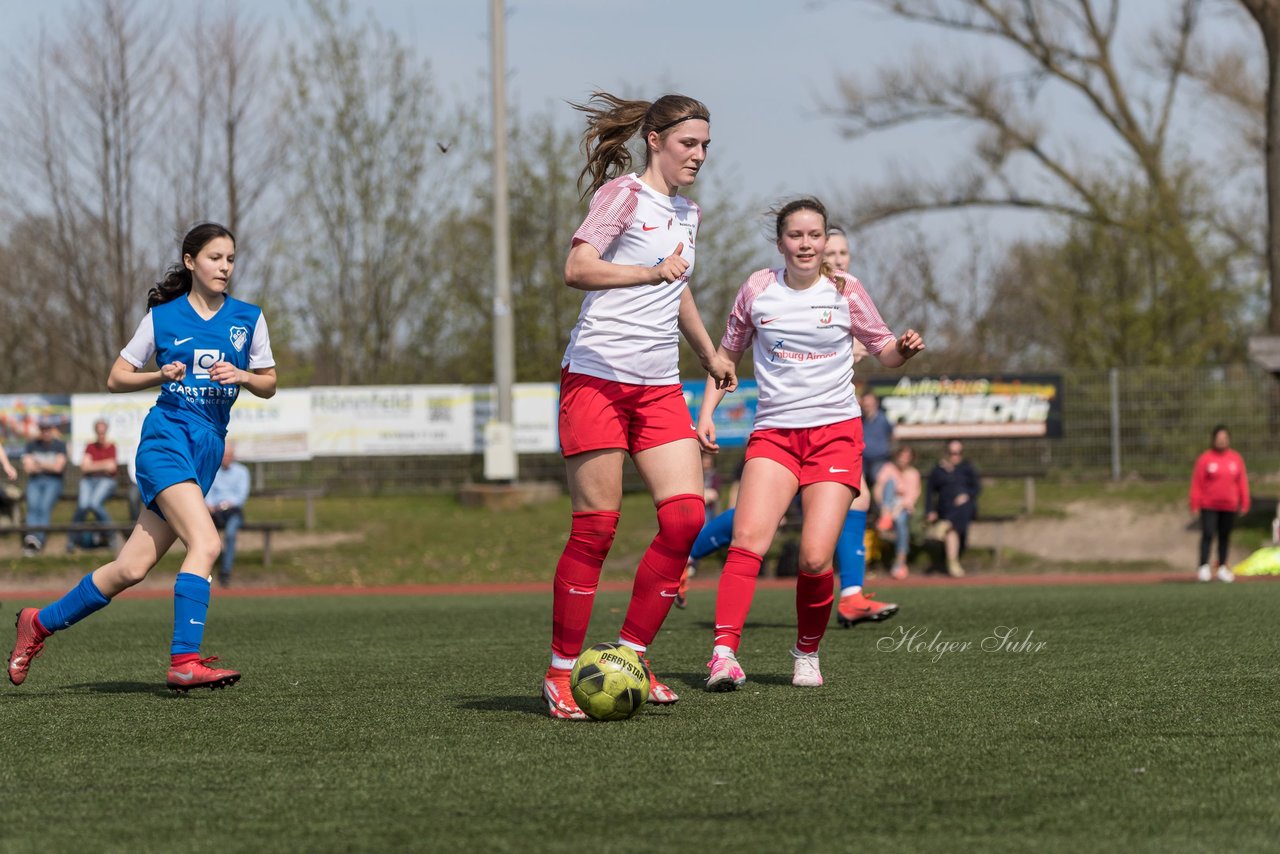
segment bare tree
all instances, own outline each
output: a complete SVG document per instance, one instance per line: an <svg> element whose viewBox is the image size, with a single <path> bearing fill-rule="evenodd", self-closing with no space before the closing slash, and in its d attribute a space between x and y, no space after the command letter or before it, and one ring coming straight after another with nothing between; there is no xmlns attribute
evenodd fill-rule
<svg viewBox="0 0 1280 854"><path fill-rule="evenodd" d="M1265 230L1260 243L1252 245L1264 258L1270 284L1267 332L1280 336L1280 0L1239 0L1240 5L1257 26L1265 49L1262 59L1265 65L1260 75L1246 50L1242 52L1238 44L1208 53L1195 71L1211 92L1235 110L1246 146L1260 156L1263 167L1266 202ZM1249 244L1250 230L1247 225L1257 220L1250 216L1244 224L1231 231L1244 246Z"/></svg>
<svg viewBox="0 0 1280 854"><path fill-rule="evenodd" d="M45 356L64 360L75 369L74 387L94 387L141 314L145 282L154 272L153 257L140 248L139 233L154 233L155 178L148 152L163 128L171 77L166 54L154 47L161 43L159 21L141 11L136 0L105 0L86 5L68 18L65 37L37 44L29 60L16 67L3 127L14 181L23 189L17 194L17 217L26 222L42 221L44 228L14 231L27 245L10 247L21 258L26 253L53 260L42 272L50 277L28 285L40 289L40 315L26 318L25 331L38 327L57 328Z"/></svg>
<svg viewBox="0 0 1280 854"><path fill-rule="evenodd" d="M1234 289L1226 259L1241 248L1215 229L1213 188L1195 180L1196 164L1171 139L1178 96L1187 78L1203 0L1178 0L1163 19L1148 24L1148 55L1126 55L1120 47L1120 0L867 0L892 15L1003 51L1004 62L982 61L958 48L955 61L940 60L936 54L882 69L871 83L850 76L841 82L839 107L845 131L851 138L929 120L978 131L967 160L941 180L915 174L894 178L864 193L853 217L856 227L930 211L993 208L1032 209L1084 227L1115 230L1139 244L1149 263L1128 265L1152 310L1142 315L1154 328L1177 330L1176 339L1197 325L1216 295ZM1091 117L1087 139L1072 135L1052 114L1065 103L1083 104Z"/></svg>
<svg viewBox="0 0 1280 854"><path fill-rule="evenodd" d="M284 132L276 125L275 108L282 96L272 72L274 61L266 49L264 24L239 4L225 2L211 13L205 5L195 7L191 29L204 35L192 42L193 61L179 67L179 88L183 114L190 117L191 132L178 135L170 149L175 230L182 232L195 221L212 219L221 222L237 235L239 255L238 283L249 282L258 300L269 299L274 267L273 238L288 207L277 183L282 169Z"/></svg>
<svg viewBox="0 0 1280 854"><path fill-rule="evenodd" d="M394 33L369 22L353 23L347 5L310 0L311 28L304 43L290 48L283 117L292 134L286 158L292 189L289 246L283 250L291 266L284 278L298 318L315 349L316 381L342 383L386 381L396 375L412 332L422 316L436 310L427 299L434 254L433 228L442 216L449 183L448 167L433 141L433 92L426 63L415 58Z"/></svg>

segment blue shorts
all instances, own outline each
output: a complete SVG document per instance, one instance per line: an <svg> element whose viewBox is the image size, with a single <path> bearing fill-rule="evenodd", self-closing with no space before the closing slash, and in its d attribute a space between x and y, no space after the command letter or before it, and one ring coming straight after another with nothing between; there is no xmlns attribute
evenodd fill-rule
<svg viewBox="0 0 1280 854"><path fill-rule="evenodd" d="M221 465L225 441L224 437L209 429L172 414L158 406L151 409L144 422L135 463L136 479L144 506L163 516L154 501L162 490L179 483L193 480L206 495Z"/></svg>

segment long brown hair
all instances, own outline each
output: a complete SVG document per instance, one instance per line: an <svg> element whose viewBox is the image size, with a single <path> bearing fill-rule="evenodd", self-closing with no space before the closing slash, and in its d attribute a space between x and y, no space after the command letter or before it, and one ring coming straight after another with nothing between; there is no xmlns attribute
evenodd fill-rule
<svg viewBox="0 0 1280 854"><path fill-rule="evenodd" d="M709 111L700 101L684 95L665 94L653 102L621 99L609 93L596 91L585 104L570 104L576 109L587 114L587 128L583 136L581 146L588 159L577 180L580 189L588 176L590 181L582 197L592 194L611 179L630 170L633 158L626 144L638 133L646 140L650 132L657 132L660 137L682 121L695 118L710 121ZM646 168L649 156L646 144Z"/></svg>
<svg viewBox="0 0 1280 854"><path fill-rule="evenodd" d="M827 209L819 200L813 197L801 197L785 203L779 207L772 208L769 212L775 219L775 231L776 239L780 241L785 227L786 220L793 214L802 210L809 210L815 212L822 218L824 234L829 234ZM845 282L844 278L840 273L830 262L824 259L820 266L820 274L832 280L840 293L844 294Z"/></svg>
<svg viewBox="0 0 1280 854"><path fill-rule="evenodd" d="M168 269L163 279L149 290L146 308L150 309L173 300L190 292L192 285L192 274L181 260ZM213 240L223 236L230 239L234 247L235 237L225 226L211 222L204 222L196 225L184 237L182 243L182 257L190 256L194 259L203 247Z"/></svg>

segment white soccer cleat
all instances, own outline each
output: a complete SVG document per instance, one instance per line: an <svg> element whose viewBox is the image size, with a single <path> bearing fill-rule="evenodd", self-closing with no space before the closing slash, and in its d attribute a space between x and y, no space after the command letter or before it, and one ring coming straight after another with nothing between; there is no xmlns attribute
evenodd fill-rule
<svg viewBox="0 0 1280 854"><path fill-rule="evenodd" d="M1197 571L1197 581L1207 583L1212 580L1212 573L1210 565L1206 564L1199 567Z"/></svg>
<svg viewBox="0 0 1280 854"><path fill-rule="evenodd" d="M792 685L798 687L819 687L824 684L819 665L819 657L817 653L802 653L793 648L794 665Z"/></svg>
<svg viewBox="0 0 1280 854"><path fill-rule="evenodd" d="M1229 583L1233 582L1235 577L1233 571L1228 567L1224 565L1219 568L1217 572L1217 577L1220 582Z"/></svg>

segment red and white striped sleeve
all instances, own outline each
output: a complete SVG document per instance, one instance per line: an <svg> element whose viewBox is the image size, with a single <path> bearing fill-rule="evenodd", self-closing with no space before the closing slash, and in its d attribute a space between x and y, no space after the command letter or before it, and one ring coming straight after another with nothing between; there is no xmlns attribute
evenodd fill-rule
<svg viewBox="0 0 1280 854"><path fill-rule="evenodd" d="M862 283L853 276L842 274L844 285L844 295L848 303L853 337L864 345L871 354L878 354L896 342L896 336L886 325Z"/></svg>
<svg viewBox="0 0 1280 854"><path fill-rule="evenodd" d="M634 220L638 202L638 188L629 176L620 176L602 186L592 198L587 216L573 236L573 245L583 242L590 244L603 256L609 248L630 226Z"/></svg>
<svg viewBox="0 0 1280 854"><path fill-rule="evenodd" d="M741 287L727 321L725 333L721 341L721 347L736 352L745 352L751 345L756 332L752 316L752 308L755 300L773 280L773 271L769 269L754 272Z"/></svg>

